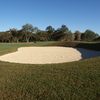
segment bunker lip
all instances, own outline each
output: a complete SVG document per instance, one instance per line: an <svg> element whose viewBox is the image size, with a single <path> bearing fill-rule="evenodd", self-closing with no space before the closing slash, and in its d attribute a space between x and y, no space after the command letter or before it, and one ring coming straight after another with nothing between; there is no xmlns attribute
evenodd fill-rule
<svg viewBox="0 0 100 100"><path fill-rule="evenodd" d="M2 56L0 56L0 60L2 61L9 62L17 63L30 64L46 64L61 63L67 62L78 61L84 59L86 59L94 57L100 56L100 52L96 51L89 50L80 48L64 47L53 46L55 47L50 46L52 47L21 47L17 49L19 50L13 53L6 54Z"/></svg>

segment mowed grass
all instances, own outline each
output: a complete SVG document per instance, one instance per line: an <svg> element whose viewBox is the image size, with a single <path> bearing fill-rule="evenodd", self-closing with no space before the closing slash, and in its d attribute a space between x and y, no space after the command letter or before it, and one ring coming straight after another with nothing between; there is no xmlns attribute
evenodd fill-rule
<svg viewBox="0 0 100 100"><path fill-rule="evenodd" d="M97 57L93 58L84 60L67 63L57 64L21 64L2 62L0 60L0 100L100 100L100 57ZM62 42L58 42L60 43L56 43L56 45L61 45L62 43L64 47L65 46L69 44L69 41L68 43ZM32 46L33 44L24 44L21 46ZM16 46L14 47L12 47L14 46L8 47L10 51L10 48L17 48ZM50 45L55 46L55 44L48 44L50 47ZM2 49L6 51L3 52L7 52L7 49ZM14 45L12 44L6 44L9 45ZM20 44L15 44L18 45L22 45ZM35 44L36 46L37 44L37 43ZM2 54L1 51L0 54Z"/></svg>
<svg viewBox="0 0 100 100"><path fill-rule="evenodd" d="M35 42L27 43L0 43L0 55L1 55L13 52L18 51L16 50L20 47L31 46L37 46L48 45L53 43L57 43L57 41L51 41L47 42L41 42L33 43Z"/></svg>
<svg viewBox="0 0 100 100"><path fill-rule="evenodd" d="M74 42L76 41L72 42L67 42L63 41L65 42L58 42L51 44L46 45L49 46L47 45L54 46L59 46L70 47L83 48L91 50L100 51L100 42L80 42L78 41Z"/></svg>

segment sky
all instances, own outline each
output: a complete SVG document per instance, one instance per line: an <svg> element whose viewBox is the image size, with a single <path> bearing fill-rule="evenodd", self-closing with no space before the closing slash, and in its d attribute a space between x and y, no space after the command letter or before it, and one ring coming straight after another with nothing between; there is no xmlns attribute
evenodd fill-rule
<svg viewBox="0 0 100 100"><path fill-rule="evenodd" d="M0 32L2 31L6 31L10 29L15 28L19 30L21 29L23 25L28 24L26 23L31 24L35 27L37 27L41 30L45 30L47 26L51 26L55 29L57 29L61 27L63 25L65 25L73 32L77 31L84 32L88 29L91 30L100 35L100 0L0 0Z"/></svg>

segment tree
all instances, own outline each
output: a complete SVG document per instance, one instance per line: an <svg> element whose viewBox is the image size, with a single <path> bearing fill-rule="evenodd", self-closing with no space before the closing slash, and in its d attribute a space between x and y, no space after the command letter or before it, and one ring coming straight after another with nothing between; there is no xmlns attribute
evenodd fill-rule
<svg viewBox="0 0 100 100"><path fill-rule="evenodd" d="M5 37L5 32L0 32L0 41L3 42L4 42L6 38Z"/></svg>
<svg viewBox="0 0 100 100"><path fill-rule="evenodd" d="M29 42L29 40L32 36L32 34L35 30L35 33L38 28L36 27L34 27L30 24L26 24L22 26L22 29L24 32L25 37L27 42Z"/></svg>
<svg viewBox="0 0 100 100"><path fill-rule="evenodd" d="M62 25L59 31L62 33L67 33L69 30L67 26L66 25Z"/></svg>
<svg viewBox="0 0 100 100"><path fill-rule="evenodd" d="M73 41L75 37L74 38L74 34L70 31L69 30L66 34L66 40L69 41Z"/></svg>
<svg viewBox="0 0 100 100"><path fill-rule="evenodd" d="M93 40L96 41L100 41L100 36L95 39Z"/></svg>
<svg viewBox="0 0 100 100"><path fill-rule="evenodd" d="M74 35L75 33L75 40L80 41L81 39L82 33L78 31L75 31Z"/></svg>
<svg viewBox="0 0 100 100"><path fill-rule="evenodd" d="M48 26L46 29L47 34L48 33L49 40L51 41L53 37L52 37L54 33L54 28L51 26Z"/></svg>
<svg viewBox="0 0 100 100"><path fill-rule="evenodd" d="M61 41L65 36L65 34L61 32L60 28L57 28L59 29L55 30L53 37L54 37L54 40L59 41Z"/></svg>
<svg viewBox="0 0 100 100"><path fill-rule="evenodd" d="M94 32L90 30L86 30L83 35L83 40L85 41L89 41L87 42L92 41L97 37L97 34Z"/></svg>
<svg viewBox="0 0 100 100"><path fill-rule="evenodd" d="M36 33L38 37L38 40L43 41L47 41L48 40L47 33L46 31L40 31Z"/></svg>
<svg viewBox="0 0 100 100"><path fill-rule="evenodd" d="M55 40L66 41L64 40L69 40L70 37L71 39L71 31L69 31L68 27L66 25L62 25L60 29L59 27L55 32L54 36Z"/></svg>
<svg viewBox="0 0 100 100"><path fill-rule="evenodd" d="M13 36L11 32L10 31L6 31L5 34L5 41L11 43L9 42L13 42Z"/></svg>
<svg viewBox="0 0 100 100"><path fill-rule="evenodd" d="M12 32L13 37L13 41L18 43L20 39L22 39L23 34L22 34L20 30L18 31L17 29L13 28L14 29L10 29L11 34Z"/></svg>

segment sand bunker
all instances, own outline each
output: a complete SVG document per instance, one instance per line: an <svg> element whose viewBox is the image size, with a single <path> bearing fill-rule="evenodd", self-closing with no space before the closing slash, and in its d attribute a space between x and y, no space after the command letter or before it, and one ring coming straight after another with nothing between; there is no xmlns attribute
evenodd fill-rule
<svg viewBox="0 0 100 100"><path fill-rule="evenodd" d="M78 48L62 47L22 47L20 48L19 48L17 52L12 53L1 56L0 55L0 60L3 61L10 62L19 63L34 64L44 64L59 63L68 62L77 61L82 59L86 59L88 58L100 56L100 52L89 50Z"/></svg>

